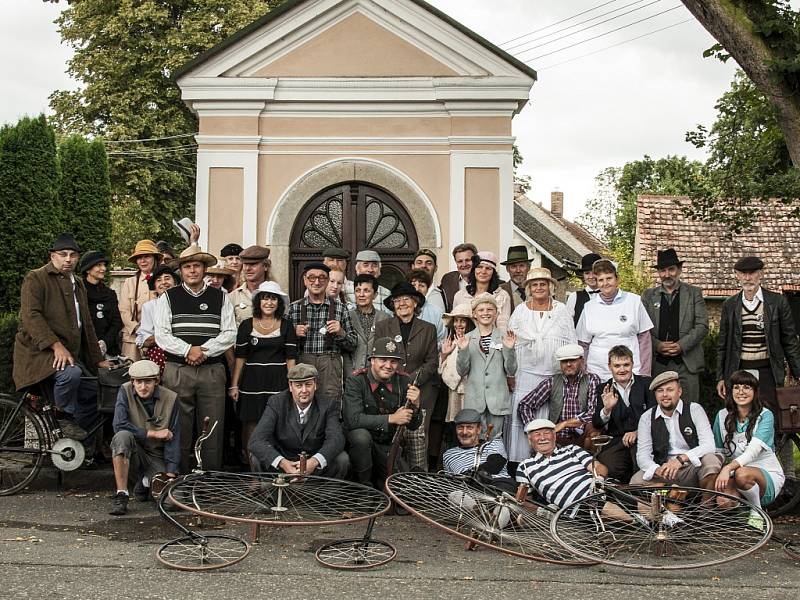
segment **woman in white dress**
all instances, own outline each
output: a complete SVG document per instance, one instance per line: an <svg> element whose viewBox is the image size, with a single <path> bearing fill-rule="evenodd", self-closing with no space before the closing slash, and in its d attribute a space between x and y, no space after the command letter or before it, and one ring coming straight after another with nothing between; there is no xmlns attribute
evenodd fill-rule
<svg viewBox="0 0 800 600"><path fill-rule="evenodd" d="M564 304L553 299L555 281L547 268L534 267L529 270L524 286L527 300L516 307L507 327L516 334L517 341L515 346L518 366L515 379L515 386L512 402L511 424L508 430L509 434L506 439L509 461L520 462L530 456L530 449L524 426L518 415L518 407L521 399L531 392L543 379L558 372L559 365L555 358L555 351L564 345L577 343L573 321ZM536 417L547 416L546 405Z"/></svg>
<svg viewBox="0 0 800 600"><path fill-rule="evenodd" d="M487 251L482 251L473 257L473 266L466 289L458 291L454 297L453 306L458 306L465 303L470 303L476 297L483 293L489 293L494 296L498 309L498 315L496 325L503 334L506 332L513 304L512 300L508 293L500 287L501 282L497 270L498 259L494 253Z"/></svg>

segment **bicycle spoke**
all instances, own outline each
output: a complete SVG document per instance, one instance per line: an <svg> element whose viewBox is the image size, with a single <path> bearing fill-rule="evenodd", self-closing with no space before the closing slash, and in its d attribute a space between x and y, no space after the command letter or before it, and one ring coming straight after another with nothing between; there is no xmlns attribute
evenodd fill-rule
<svg viewBox="0 0 800 600"><path fill-rule="evenodd" d="M241 539L220 535L209 535L207 536L187 537L174 540L163 545L157 552L157 556L160 561L169 567L181 570L208 570L220 568L234 564L242 560L249 554L251 547Z"/></svg>
<svg viewBox="0 0 800 600"><path fill-rule="evenodd" d="M0 495L12 494L21 490L35 478L43 461L45 446L45 439L38 415L24 404L20 406L18 402L7 398L0 398L0 430L3 434L0 444L0 478Z"/></svg>

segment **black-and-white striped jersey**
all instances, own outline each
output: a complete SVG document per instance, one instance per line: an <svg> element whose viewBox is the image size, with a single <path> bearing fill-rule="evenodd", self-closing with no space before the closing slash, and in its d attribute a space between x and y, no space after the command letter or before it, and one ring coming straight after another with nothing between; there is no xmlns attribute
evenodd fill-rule
<svg viewBox="0 0 800 600"><path fill-rule="evenodd" d="M458 446L446 450L443 456L443 466L446 473L461 474L470 471L474 468L474 464L476 453L476 447L467 448ZM507 453L504 445L501 439L495 438L482 448L480 463L483 464L491 454L498 454L507 459ZM502 470L493 476L506 478L510 477L504 465Z"/></svg>
<svg viewBox="0 0 800 600"><path fill-rule="evenodd" d="M516 478L519 483L527 484L533 487L545 498L548 503L563 507L588 495L592 479L591 473L587 469L591 462L592 458L588 452L574 445L569 445L564 447L558 448L548 457L538 453L520 463L517 470Z"/></svg>

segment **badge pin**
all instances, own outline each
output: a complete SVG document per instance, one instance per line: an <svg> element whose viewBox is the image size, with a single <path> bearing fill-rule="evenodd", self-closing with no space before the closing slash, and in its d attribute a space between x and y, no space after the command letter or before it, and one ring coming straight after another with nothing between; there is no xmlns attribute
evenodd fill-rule
<svg viewBox="0 0 800 600"><path fill-rule="evenodd" d="M328 333L328 329L327 326L323 326L319 329L319 333L323 335L325 335Z"/></svg>
<svg viewBox="0 0 800 600"><path fill-rule="evenodd" d="M390 352L394 352L396 350L396 346L393 341L392 343L391 341L386 344L386 350Z"/></svg>
<svg viewBox="0 0 800 600"><path fill-rule="evenodd" d="M258 340L256 337L252 337L251 339L251 343L254 347L255 346L258 344Z"/></svg>
<svg viewBox="0 0 800 600"><path fill-rule="evenodd" d="M621 322L626 322L627 320L627 316L625 315L620 315L619 319L620 319Z"/></svg>
<svg viewBox="0 0 800 600"><path fill-rule="evenodd" d="M683 431L684 435L689 436L690 436L694 433L692 428L687 426L688 427L685 427Z"/></svg>
<svg viewBox="0 0 800 600"><path fill-rule="evenodd" d="M102 303L98 303L96 306L96 308L100 311L102 311L104 308L104 304Z"/></svg>
<svg viewBox="0 0 800 600"><path fill-rule="evenodd" d="M103 311L97 311L96 316L96 318L101 319L105 318L104 317L104 315Z"/></svg>
<svg viewBox="0 0 800 600"><path fill-rule="evenodd" d="M245 309L247 305L245 302L241 302L238 304L238 308L241 309Z"/></svg>
<svg viewBox="0 0 800 600"><path fill-rule="evenodd" d="M656 309L660 308L661 304L659 303L654 303L653 305Z"/></svg>
<svg viewBox="0 0 800 600"><path fill-rule="evenodd" d="M401 343L402 341L402 337L401 335L397 335L394 337L394 341L398 343Z"/></svg>
<svg viewBox="0 0 800 600"><path fill-rule="evenodd" d="M206 310L208 309L208 305L205 303L201 303L199 306L200 309L205 311Z"/></svg>

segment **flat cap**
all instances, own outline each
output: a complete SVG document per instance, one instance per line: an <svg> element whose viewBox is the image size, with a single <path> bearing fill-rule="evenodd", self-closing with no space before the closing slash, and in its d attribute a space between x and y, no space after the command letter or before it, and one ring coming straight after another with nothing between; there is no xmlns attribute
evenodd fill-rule
<svg viewBox="0 0 800 600"><path fill-rule="evenodd" d="M242 246L236 243L228 243L221 249L220 254L221 257L234 256L238 256L243 250Z"/></svg>
<svg viewBox="0 0 800 600"><path fill-rule="evenodd" d="M477 410L468 408L464 408L457 413L454 418L454 424L463 424L480 423L482 419L481 420L481 415Z"/></svg>
<svg viewBox="0 0 800 600"><path fill-rule="evenodd" d="M541 419L535 419L531 421L524 427L525 434L539 429L555 429L555 424L548 419L539 418Z"/></svg>
<svg viewBox="0 0 800 600"><path fill-rule="evenodd" d="M318 376L318 370L312 365L303 363L299 363L288 370L287 379L290 381L305 381L311 379L316 379Z"/></svg>
<svg viewBox="0 0 800 600"><path fill-rule="evenodd" d="M748 256L739 259L734 266L734 270L742 272L751 272L763 269L764 265L763 260L755 256Z"/></svg>
<svg viewBox="0 0 800 600"><path fill-rule="evenodd" d="M680 376L678 372L670 370L661 373L654 378L651 382L649 388L650 391L654 391L663 384L680 379Z"/></svg>
<svg viewBox="0 0 800 600"><path fill-rule="evenodd" d="M259 262L267 259L270 254L270 249L262 246L252 245L239 253L239 256L242 261L248 263Z"/></svg>
<svg viewBox="0 0 800 600"><path fill-rule="evenodd" d="M560 361L565 360L570 360L584 357L584 349L578 344L568 344L563 346L562 346L556 350L555 355L556 360Z"/></svg>
<svg viewBox="0 0 800 600"><path fill-rule="evenodd" d="M348 250L342 248L336 247L328 247L323 249L322 256L324 258L349 259L351 254Z"/></svg>
<svg viewBox="0 0 800 600"><path fill-rule="evenodd" d="M394 338L388 337L382 337L375 340L371 351L368 358L394 358L402 360L404 351L402 343L402 339L399 335Z"/></svg>
<svg viewBox="0 0 800 600"><path fill-rule="evenodd" d="M380 263L381 261L380 255L374 250L362 250L357 253L356 260L358 262L376 262Z"/></svg>
<svg viewBox="0 0 800 600"><path fill-rule="evenodd" d="M160 370L158 365L154 362L149 360L139 360L130 366L128 373L131 379L154 379L159 377Z"/></svg>

